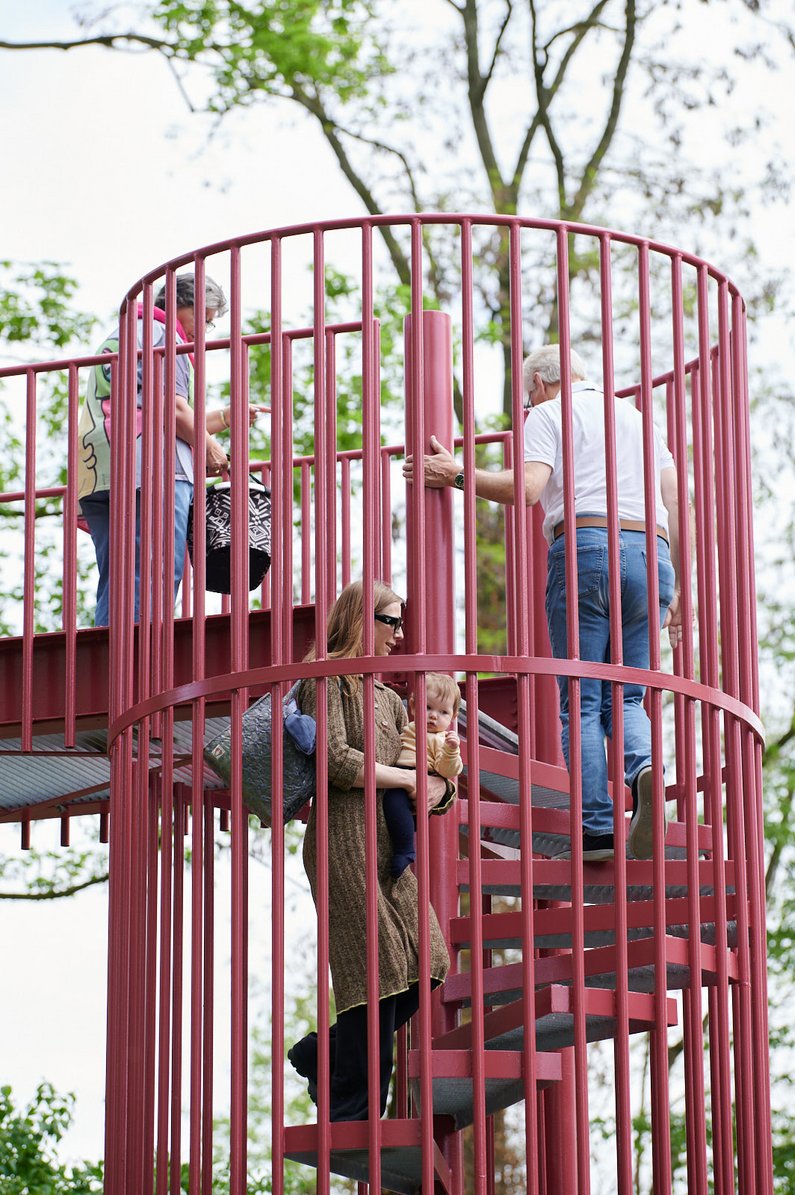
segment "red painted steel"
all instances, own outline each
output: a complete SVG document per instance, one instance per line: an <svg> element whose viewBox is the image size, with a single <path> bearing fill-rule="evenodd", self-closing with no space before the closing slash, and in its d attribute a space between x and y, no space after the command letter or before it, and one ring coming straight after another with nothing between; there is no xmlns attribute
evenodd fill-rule
<svg viewBox="0 0 795 1195"><path fill-rule="evenodd" d="M296 1156L315 1167L321 1194L340 1168L379 1191L402 1166L406 1189L495 1192L495 1108L524 1101L515 1123L526 1144L526 1189L545 1195L648 1185L672 1191L671 1096L684 1091L688 1190L772 1194L766 1012L761 764L744 303L727 276L694 256L647 239L599 228L507 217L432 214L341 221L279 229L206 247L155 270L129 291L121 307L119 353L0 370L25 389L25 489L0 498L24 512L18 548L24 595L17 640L4 643L0 725L14 752L34 759L39 734L62 733L66 755L82 730L107 723L112 772L106 1160L109 1195L178 1193L185 1163L190 1195L210 1195L215 1151L226 1152L230 1195L243 1195L250 1181L249 966L250 927L270 917L270 1116L259 1136L270 1139L271 1188L280 1195ZM577 606L568 602L568 661L551 660L543 607L547 557L539 513L523 503L522 269L528 241L546 248L562 353L564 521L575 516L570 348L588 318L600 337L606 453L611 664L580 661ZM378 921L374 685L379 676L423 704L428 671L456 671L467 703L466 768L456 809L417 828L420 1011L398 1045L396 1120L378 1119ZM369 1124L330 1121L329 847L327 686L350 672L364 676ZM295 975L285 901L292 865L278 808L285 745L277 718L272 757L277 813L268 835L271 869L268 913L249 900L249 847L256 839L241 793L242 718L250 696L270 689L276 705L297 677L318 678L317 916L311 920L312 977ZM615 720L608 752L616 844L623 843L631 800L623 784L623 686L644 683L652 728L654 818L652 859L582 864L579 692L583 677L611 685ZM195 453L194 564L183 582L180 620L173 605L176 424L172 394L179 355L193 357L196 426L204 426L220 364L229 377L233 593L220 600L206 593L204 461ZM87 371L101 360L112 367L111 632L80 627L76 480L78 399ZM622 654L615 392L642 411L650 669L626 668ZM497 443L514 483L497 566L505 585L505 648L481 650L477 595L486 552L477 532L476 448ZM407 644L392 660L374 656L373 624L365 619L363 660L326 659L325 618L341 588L361 574L367 609L376 577L407 595ZM678 533L682 565L683 639L669 657L656 633L658 596L653 465L655 423L678 462ZM508 264L511 431L481 430L500 385L479 349L484 317L475 280L484 238L496 233ZM310 986L318 1035L317 1123L292 1124L293 1079L284 1073L295 998ZM62 617L54 635L37 635L35 502L61 502ZM394 281L375 234L387 226L406 252L409 282L403 362L383 356L383 287ZM48 373L67 378L66 486L50 485L37 435L40 395ZM404 452L427 452L433 433L464 463L463 495L404 485L398 471ZM248 595L248 474L254 470L272 489L272 572ZM445 313L423 310L430 239L457 237L461 288ZM612 1114L590 1079L591 1040L606 1033L612 1043L615 1132L606 1144L591 1134L593 1113ZM201 752L210 716L230 715L234 765L229 792L210 787ZM638 327L614 340L617 245L633 254ZM570 283L570 243L585 237L599 257L599 296L585 313ZM204 283L208 273L229 278L230 336L207 341ZM432 903L450 948L452 971L441 992L430 994L429 907ZM184 268L196 272L195 340L178 344L176 277ZM344 320L332 320L324 280L342 252L355 281ZM570 677L572 775L561 768L555 676ZM249 459L248 402L269 406L269 461ZM475 729L481 712L497 713L517 735L515 754ZM682 988L683 1077L667 1072L677 988ZM59 816L65 843L79 790L43 801L32 816ZM651 1140L640 1164L633 1129L640 1090L651 1115ZM406 388L401 428L381 392L402 365ZM140 492L140 624L133 624L136 493ZM165 342L153 347L154 295L165 284ZM310 318L297 301L300 253L311 268ZM566 588L577 591L576 536L564 537ZM361 430L337 414L360 386ZM472 1173L464 1175L463 1133L451 1112L471 1126ZM266 393L255 393L254 354L267 354ZM140 371L140 484L136 483L135 425ZM2 816L20 819L28 842L31 813L20 806ZM247 311L265 306L266 328L248 326ZM646 1049L651 1068L642 1086L638 1049ZM296 451L305 430L314 438L311 456ZM213 1123L219 1113L229 1119L225 1145ZM571 838L572 860L549 858ZM675 818L662 841L664 802ZM314 637L317 660L299 663ZM684 299L695 288L695 317ZM418 805L428 785L420 770Z"/></svg>

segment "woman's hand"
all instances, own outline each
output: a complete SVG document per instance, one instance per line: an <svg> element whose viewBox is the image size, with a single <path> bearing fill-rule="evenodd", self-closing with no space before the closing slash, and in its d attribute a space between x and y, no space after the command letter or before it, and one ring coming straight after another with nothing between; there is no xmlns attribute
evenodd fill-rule
<svg viewBox="0 0 795 1195"><path fill-rule="evenodd" d="M212 410L206 413L206 429L209 434L216 435L229 430L232 411L231 403L225 407ZM269 412L270 408L262 404L249 404L247 411L249 428L253 426L261 414Z"/></svg>
<svg viewBox="0 0 795 1195"><path fill-rule="evenodd" d="M399 781L389 787L399 787L404 789L409 796L413 806L415 806L417 786L417 775L416 770L402 767L399 770Z"/></svg>
<svg viewBox="0 0 795 1195"><path fill-rule="evenodd" d="M212 436L208 435L206 441L206 471L208 475L216 475L228 471L228 460L226 454L216 439Z"/></svg>
<svg viewBox="0 0 795 1195"><path fill-rule="evenodd" d="M429 774L426 781L427 809L428 815L443 800L447 792L447 785L443 778L434 774ZM405 785L416 814L417 783L415 771L410 773L414 781L414 788L410 789Z"/></svg>

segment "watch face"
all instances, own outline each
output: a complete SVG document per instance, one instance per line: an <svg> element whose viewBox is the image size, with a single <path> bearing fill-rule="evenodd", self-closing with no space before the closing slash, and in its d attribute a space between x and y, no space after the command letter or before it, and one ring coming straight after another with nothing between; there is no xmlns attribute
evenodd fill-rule
<svg viewBox="0 0 795 1195"><path fill-rule="evenodd" d="M459 472L456 476L454 480L454 484L457 489L464 490L464 472Z"/></svg>

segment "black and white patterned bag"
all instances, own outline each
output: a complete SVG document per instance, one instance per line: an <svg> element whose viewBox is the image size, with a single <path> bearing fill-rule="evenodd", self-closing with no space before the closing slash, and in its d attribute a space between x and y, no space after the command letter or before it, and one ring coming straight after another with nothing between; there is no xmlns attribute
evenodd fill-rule
<svg viewBox="0 0 795 1195"><path fill-rule="evenodd" d="M226 594L231 593L231 516L232 502L230 481L207 486L206 495L206 590ZM252 477L249 481L249 591L260 585L270 566L271 560L271 499L269 489ZM188 531L188 546L191 562L194 554L193 511L191 507Z"/></svg>

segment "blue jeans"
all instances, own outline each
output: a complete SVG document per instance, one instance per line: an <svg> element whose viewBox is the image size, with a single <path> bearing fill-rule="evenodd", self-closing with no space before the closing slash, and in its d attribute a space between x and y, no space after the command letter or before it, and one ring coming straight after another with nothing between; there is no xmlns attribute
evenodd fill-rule
<svg viewBox="0 0 795 1195"><path fill-rule="evenodd" d="M581 737L583 829L593 835L609 834L613 832L613 805L608 793L606 739L612 738L612 686L609 682L585 678L581 682ZM607 529L583 527L577 531L577 550L580 659L610 663L608 551ZM648 670L649 658L645 532L620 531L620 574L622 625L623 665ZM631 785L640 770L651 763L651 725L642 703L646 687L627 683L623 688L625 782ZM553 543L549 550L546 607L552 649L555 658L567 658L564 535ZM674 572L666 540L657 537L660 621L661 627L674 593ZM559 677L563 753L569 767L569 678Z"/></svg>
<svg viewBox="0 0 795 1195"><path fill-rule="evenodd" d="M93 540L99 573L96 608L94 621L96 626L107 626L109 622L109 581L110 577L109 526L109 491L100 491L80 500L81 512L87 523ZM177 480L175 484L174 505L174 596L175 600L183 575L187 536L188 520L194 485L186 480ZM140 489L136 495L135 595L134 608L134 620L139 621L140 559Z"/></svg>

